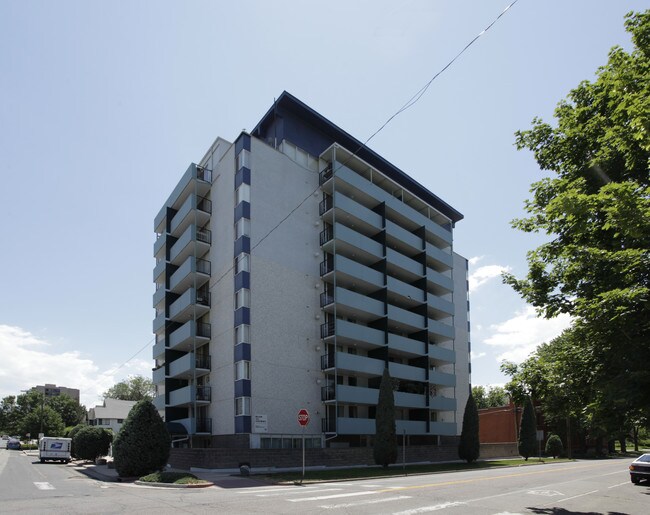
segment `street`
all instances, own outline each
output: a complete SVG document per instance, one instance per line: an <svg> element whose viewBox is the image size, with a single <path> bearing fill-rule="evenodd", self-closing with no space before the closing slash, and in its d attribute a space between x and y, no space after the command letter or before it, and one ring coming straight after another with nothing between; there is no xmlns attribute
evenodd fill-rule
<svg viewBox="0 0 650 515"><path fill-rule="evenodd" d="M620 514L641 515L649 512L650 482L635 486L630 481L627 467L631 459L593 460L522 467L314 484L302 486L273 485L256 480L212 474L201 474L216 483L214 487L197 489L173 489L104 482L89 478L77 470L73 464L40 463L36 456L17 451L0 450L0 513L40 514L45 513L139 513L143 514L202 513L335 513L411 515L440 511L452 514Z"/></svg>

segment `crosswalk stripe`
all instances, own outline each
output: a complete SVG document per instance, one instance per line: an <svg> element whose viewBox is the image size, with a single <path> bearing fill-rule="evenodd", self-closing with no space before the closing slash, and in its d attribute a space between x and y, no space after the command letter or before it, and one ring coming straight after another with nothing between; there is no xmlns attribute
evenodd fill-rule
<svg viewBox="0 0 650 515"><path fill-rule="evenodd" d="M278 496L287 495L287 491L282 492L270 493L254 494L258 497L273 497ZM327 492L344 490L341 488L331 488L327 489L323 489L317 490L319 494L321 492ZM298 493L300 493L295 491L290 492L293 494ZM311 493L318 493L313 491L312 492L308 492Z"/></svg>
<svg viewBox="0 0 650 515"><path fill-rule="evenodd" d="M56 488L47 482L34 482L34 485L40 490L53 490Z"/></svg>

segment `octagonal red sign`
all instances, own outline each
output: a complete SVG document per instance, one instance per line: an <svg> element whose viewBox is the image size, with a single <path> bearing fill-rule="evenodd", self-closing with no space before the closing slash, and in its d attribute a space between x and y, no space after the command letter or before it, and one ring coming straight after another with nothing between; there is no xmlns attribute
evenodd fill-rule
<svg viewBox="0 0 650 515"><path fill-rule="evenodd" d="M308 425L310 419L309 414L307 410L303 408L299 410L298 415L298 423L302 426L304 427Z"/></svg>

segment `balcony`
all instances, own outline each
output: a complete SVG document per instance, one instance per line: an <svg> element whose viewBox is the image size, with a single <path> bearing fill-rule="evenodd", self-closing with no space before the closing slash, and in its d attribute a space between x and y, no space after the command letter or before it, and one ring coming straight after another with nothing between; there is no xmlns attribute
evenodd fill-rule
<svg viewBox="0 0 650 515"><path fill-rule="evenodd" d="M333 229L331 226L327 226L320 234L320 245L322 246L333 239Z"/></svg>
<svg viewBox="0 0 650 515"><path fill-rule="evenodd" d="M170 334L169 339L169 348L173 350L185 351L186 352L192 350L195 346L198 347L208 342L211 336L211 328L210 324L197 322L190 320Z"/></svg>
<svg viewBox="0 0 650 515"><path fill-rule="evenodd" d="M330 293L332 292L325 291L327 292L322 292L320 295L320 307L322 308L331 304L334 303L334 296Z"/></svg>
<svg viewBox="0 0 650 515"><path fill-rule="evenodd" d="M328 195L319 203L319 215L321 216L328 211L333 208L333 197Z"/></svg>
<svg viewBox="0 0 650 515"><path fill-rule="evenodd" d="M164 356L165 350L166 349L165 344L164 337L162 340L154 344L152 351L152 358L155 359Z"/></svg>
<svg viewBox="0 0 650 515"><path fill-rule="evenodd" d="M319 185L323 185L324 184L333 177L333 171L332 164L329 164L326 168L319 173Z"/></svg>
<svg viewBox="0 0 650 515"><path fill-rule="evenodd" d="M165 328L165 323L167 318L164 312L164 310L161 310L163 311L154 318L152 325L152 332L157 333L161 331Z"/></svg>
<svg viewBox="0 0 650 515"><path fill-rule="evenodd" d="M321 431L324 433L336 433L336 419L334 418L330 419L325 418L321 419Z"/></svg>
<svg viewBox="0 0 650 515"><path fill-rule="evenodd" d="M326 354L321 356L321 370L325 370L336 367L335 366L335 361L334 354Z"/></svg>
<svg viewBox="0 0 650 515"><path fill-rule="evenodd" d="M211 262L194 256L189 256L177 270L170 276L169 287L170 291L180 294L192 286L199 288L208 281L211 275Z"/></svg>
<svg viewBox="0 0 650 515"><path fill-rule="evenodd" d="M163 251L166 247L166 244L168 240L168 236L166 232L156 234L156 240L153 247L153 257L164 259L166 257Z"/></svg>
<svg viewBox="0 0 650 515"><path fill-rule="evenodd" d="M170 233L174 236L178 236L184 232L192 223L200 227L208 223L212 210L212 204L210 200L204 197L191 194L172 218L170 224Z"/></svg>
<svg viewBox="0 0 650 515"><path fill-rule="evenodd" d="M345 314L354 317L359 320L368 321L376 320L378 318L384 316L384 303L378 300L369 297L365 295L342 288L336 288L335 292L337 313Z"/></svg>
<svg viewBox="0 0 650 515"><path fill-rule="evenodd" d="M430 370L429 375L429 382L433 384L450 387L456 387L456 376L453 374L438 371L434 370Z"/></svg>
<svg viewBox="0 0 650 515"><path fill-rule="evenodd" d="M152 370L152 380L153 384L163 384L165 380L166 375L165 370L166 368L164 364L159 367Z"/></svg>
<svg viewBox="0 0 650 515"><path fill-rule="evenodd" d="M338 319L332 329L332 334L336 333L338 343L356 344L362 348L366 348L370 349L383 346L385 341L385 337L384 332L376 329L344 320Z"/></svg>
<svg viewBox="0 0 650 515"><path fill-rule="evenodd" d="M448 276L427 267L426 272L426 278L430 288L435 292L439 294L444 294L453 292L453 280Z"/></svg>
<svg viewBox="0 0 650 515"><path fill-rule="evenodd" d="M182 407L191 405L195 403L200 404L208 404L211 399L211 390L209 386L200 386L188 385L188 386L169 392L169 399L168 406L173 407Z"/></svg>
<svg viewBox="0 0 650 515"><path fill-rule="evenodd" d="M169 317L171 321L182 323L192 319L199 318L209 311L210 307L210 294L206 287L198 290L194 288L190 288L171 304L169 310Z"/></svg>
<svg viewBox="0 0 650 515"><path fill-rule="evenodd" d="M436 337L436 341L445 340L449 340L453 339L455 334L455 330L453 326L431 319L428 319L428 332Z"/></svg>
<svg viewBox="0 0 650 515"><path fill-rule="evenodd" d="M430 409L441 411L455 411L457 406L456 399L439 396L429 396L429 405Z"/></svg>
<svg viewBox="0 0 650 515"><path fill-rule="evenodd" d="M456 355L454 350L445 348L437 345L429 344L429 357L438 361L449 363L456 363Z"/></svg>
<svg viewBox="0 0 650 515"><path fill-rule="evenodd" d="M325 251L333 254L334 240L336 244L336 253L350 256L354 255L356 261L366 264L372 264L383 258L384 253L382 244L355 230L339 223L335 223L334 225L327 228L321 233L321 245ZM330 227L334 228L332 233Z"/></svg>
<svg viewBox="0 0 650 515"><path fill-rule="evenodd" d="M335 328L335 324L334 320L331 320L321 324L320 329L320 335L322 339L328 338L329 337L334 336Z"/></svg>
<svg viewBox="0 0 650 515"><path fill-rule="evenodd" d="M210 373L211 365L210 356L197 356L193 353L189 353L174 361L169 364L169 377L179 379L189 379L195 377L200 377Z"/></svg>
<svg viewBox="0 0 650 515"><path fill-rule="evenodd" d="M152 402L157 411L161 411L165 409L165 396L163 393L162 395L158 395L154 397Z"/></svg>
<svg viewBox="0 0 650 515"><path fill-rule="evenodd" d="M169 261L175 265L181 265L188 257L192 255L200 257L207 253L211 244L211 231L206 229L199 228L195 225L190 225L172 246L169 255Z"/></svg>

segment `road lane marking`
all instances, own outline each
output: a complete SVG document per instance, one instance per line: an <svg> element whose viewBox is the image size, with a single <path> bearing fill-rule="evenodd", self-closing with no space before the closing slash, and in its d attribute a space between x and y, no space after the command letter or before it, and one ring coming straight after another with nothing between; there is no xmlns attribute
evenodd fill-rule
<svg viewBox="0 0 650 515"><path fill-rule="evenodd" d="M457 506L465 505L465 502L448 502L440 504L429 506L422 507L404 511L398 512L394 512L393 515L413 515L435 511Z"/></svg>
<svg viewBox="0 0 650 515"><path fill-rule="evenodd" d="M600 490L594 490L589 492L588 492L570 497L569 497L555 501L556 502L558 503L578 498L592 494L597 492Z"/></svg>
<svg viewBox="0 0 650 515"><path fill-rule="evenodd" d="M47 482L34 482L34 485L40 490L53 490L56 488Z"/></svg>
<svg viewBox="0 0 650 515"><path fill-rule="evenodd" d="M396 487L391 487L379 491L382 492L393 492L399 490L403 490L418 489L463 484L486 481L491 481L509 478L546 474L557 472L557 469L551 467L551 469L539 471L518 473L489 477L483 477L470 479L450 481L436 483L432 483L420 485L415 485ZM571 468L571 471L584 468L592 468L598 465L585 465Z"/></svg>
<svg viewBox="0 0 650 515"><path fill-rule="evenodd" d="M342 494L338 494L323 496L307 497L303 498L287 499L287 501L292 502L314 501L319 500L348 497L368 495L372 495L380 492L378 491L364 491L362 492L355 492Z"/></svg>
<svg viewBox="0 0 650 515"><path fill-rule="evenodd" d="M614 485L608 487L608 489L619 487L624 485L628 485L631 483L628 481Z"/></svg>
<svg viewBox="0 0 650 515"><path fill-rule="evenodd" d="M344 509L362 506L380 503L389 502L406 499L410 499L412 496L405 496L402 495L398 496L390 497L379 499L367 500L348 503L337 504L331 505L320 505L319 508L324 509Z"/></svg>
<svg viewBox="0 0 650 515"><path fill-rule="evenodd" d="M554 490L532 490L525 493L532 495L537 495L551 497L558 495L556 496L561 496L565 495L558 491Z"/></svg>

